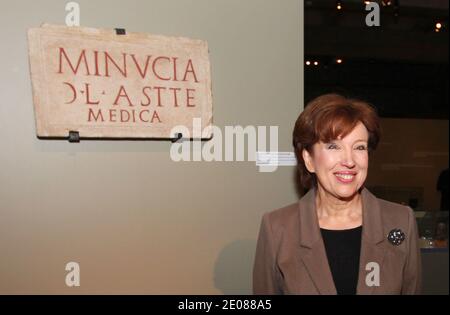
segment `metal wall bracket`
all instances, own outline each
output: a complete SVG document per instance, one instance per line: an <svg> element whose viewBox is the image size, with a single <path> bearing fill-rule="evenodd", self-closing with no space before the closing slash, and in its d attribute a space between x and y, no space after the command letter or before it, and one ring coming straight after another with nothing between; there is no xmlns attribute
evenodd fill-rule
<svg viewBox="0 0 450 315"><path fill-rule="evenodd" d="M180 140L180 138L181 140L183 136L182 133L176 133L174 138L171 138L171 142L174 143Z"/></svg>
<svg viewBox="0 0 450 315"><path fill-rule="evenodd" d="M117 35L126 35L126 30L122 28L115 28L116 34Z"/></svg>
<svg viewBox="0 0 450 315"><path fill-rule="evenodd" d="M68 141L71 143L78 143L80 142L80 138L79 133L78 131L69 131Z"/></svg>

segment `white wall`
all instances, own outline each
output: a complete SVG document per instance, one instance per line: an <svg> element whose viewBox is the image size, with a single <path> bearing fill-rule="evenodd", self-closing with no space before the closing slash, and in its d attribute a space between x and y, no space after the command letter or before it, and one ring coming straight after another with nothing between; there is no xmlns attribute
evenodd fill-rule
<svg viewBox="0 0 450 315"><path fill-rule="evenodd" d="M283 167L272 173L259 173L254 162L172 162L169 156L170 142L140 141L83 141L77 145L60 140L40 140L36 139L27 52L26 31L43 23L64 24L66 1L1 1L0 24L2 31L0 86L0 252L0 293L67 294L89 293L195 294L250 293L252 264L260 220L263 213L297 200L293 177L294 167ZM105 28L123 27L129 31L182 36L208 40L212 67L214 118L215 125L279 125L279 151L291 151L291 134L294 123L303 106L303 4L301 0L209 0L95 1L79 0L82 26ZM81 287L68 289L65 284L65 263L75 261L81 265Z"/></svg>

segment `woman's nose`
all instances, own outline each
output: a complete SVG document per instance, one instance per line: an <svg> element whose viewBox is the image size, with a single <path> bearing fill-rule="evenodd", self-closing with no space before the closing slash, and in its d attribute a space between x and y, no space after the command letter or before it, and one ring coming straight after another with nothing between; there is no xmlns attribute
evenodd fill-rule
<svg viewBox="0 0 450 315"><path fill-rule="evenodd" d="M349 168L351 168L355 166L355 164L352 152L351 150L343 150L343 153L341 157L341 164Z"/></svg>

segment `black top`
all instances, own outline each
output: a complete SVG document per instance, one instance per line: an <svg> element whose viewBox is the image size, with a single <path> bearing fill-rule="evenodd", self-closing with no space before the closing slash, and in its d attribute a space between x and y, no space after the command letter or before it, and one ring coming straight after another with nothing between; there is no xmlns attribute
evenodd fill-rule
<svg viewBox="0 0 450 315"><path fill-rule="evenodd" d="M338 295L352 295L356 294L358 279L360 254L361 244L362 226L356 228L344 230L331 230L321 229L321 232L330 268Z"/></svg>

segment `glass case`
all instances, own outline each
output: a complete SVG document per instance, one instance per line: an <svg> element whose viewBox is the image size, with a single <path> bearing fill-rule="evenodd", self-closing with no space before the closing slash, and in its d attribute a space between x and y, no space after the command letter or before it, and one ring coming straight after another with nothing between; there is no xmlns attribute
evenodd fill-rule
<svg viewBox="0 0 450 315"><path fill-rule="evenodd" d="M448 234L449 216L448 211L415 211L419 231L420 243L421 248L448 248Z"/></svg>

